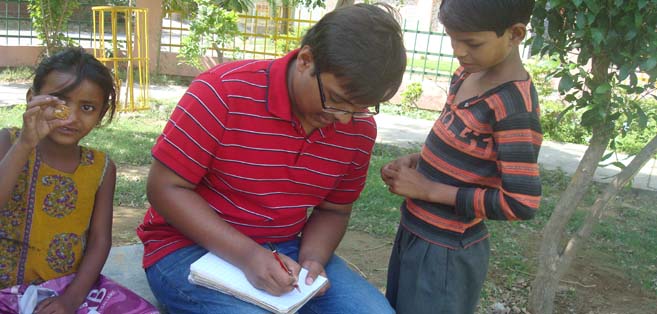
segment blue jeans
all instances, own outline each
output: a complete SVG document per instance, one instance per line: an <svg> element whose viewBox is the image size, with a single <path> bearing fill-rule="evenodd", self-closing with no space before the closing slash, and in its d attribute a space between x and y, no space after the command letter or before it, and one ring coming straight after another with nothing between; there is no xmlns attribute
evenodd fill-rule
<svg viewBox="0 0 657 314"><path fill-rule="evenodd" d="M147 278L152 291L157 299L169 313L218 314L249 314L270 313L265 310L256 306L220 292L188 283L189 266L208 251L203 248L195 245L177 250L146 269ZM312 299L299 310L299 314L383 314L395 313L382 293L375 287L349 268L347 264L334 254L325 267L331 286L324 295ZM298 239L277 244L278 251L297 261L300 241Z"/></svg>

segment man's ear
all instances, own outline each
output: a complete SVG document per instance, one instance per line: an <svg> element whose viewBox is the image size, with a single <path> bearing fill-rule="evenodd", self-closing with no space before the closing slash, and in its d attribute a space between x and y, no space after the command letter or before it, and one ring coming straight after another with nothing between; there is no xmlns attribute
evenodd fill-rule
<svg viewBox="0 0 657 314"><path fill-rule="evenodd" d="M29 88L26 93L26 100L28 104L30 102L32 98L34 93L33 94L32 88Z"/></svg>
<svg viewBox="0 0 657 314"><path fill-rule="evenodd" d="M522 23L518 23L511 25L507 30L511 36L511 40L514 44L519 45L524 39L526 35L527 30L526 29L526 25Z"/></svg>
<svg viewBox="0 0 657 314"><path fill-rule="evenodd" d="M297 69L301 70L305 70L310 67L314 64L313 60L313 55L311 47L307 45L304 45L300 50L296 58L297 62L296 67L297 65Z"/></svg>

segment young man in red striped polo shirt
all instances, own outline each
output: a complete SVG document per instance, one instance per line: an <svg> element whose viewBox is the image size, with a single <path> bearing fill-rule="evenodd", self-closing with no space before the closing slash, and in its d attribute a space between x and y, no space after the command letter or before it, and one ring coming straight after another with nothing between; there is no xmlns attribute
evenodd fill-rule
<svg viewBox="0 0 657 314"><path fill-rule="evenodd" d="M541 189L537 159L542 140L537 93L522 63L519 51L534 4L534 0L442 0L439 16L451 40L454 53L461 65L453 76L446 105L428 136L420 153L403 157L384 166L380 174L391 192L406 197L401 207L401 220L389 264L386 296L398 314L461 314L474 313L487 272L489 253L488 233L484 224L484 219L517 220L532 218L540 203Z"/></svg>
<svg viewBox="0 0 657 314"><path fill-rule="evenodd" d="M401 30L392 8L386 5L360 4L341 8L329 13L306 33L300 48L279 59L239 61L220 65L201 74L194 80L174 111L152 150L154 161L149 174L147 190L151 206L137 231L145 247L143 262L151 288L159 302L171 313L263 313L267 311L228 295L190 284L187 280L190 264L209 251L229 261L243 271L254 286L275 295L293 290L293 278L283 270L265 244L274 243L284 262L296 276L302 267L308 269L309 275L301 280L311 283L319 273L328 277L330 284L302 308L298 313L393 313L386 299L377 289L351 270L334 252L345 232L352 207L364 186L371 152L376 138L376 126L372 115L378 112L380 102L390 99L398 89L405 69L406 59Z"/></svg>

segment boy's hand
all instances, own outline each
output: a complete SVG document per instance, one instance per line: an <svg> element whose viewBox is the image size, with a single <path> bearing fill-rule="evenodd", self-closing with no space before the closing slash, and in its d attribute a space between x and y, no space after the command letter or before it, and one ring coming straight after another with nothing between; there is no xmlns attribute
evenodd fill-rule
<svg viewBox="0 0 657 314"><path fill-rule="evenodd" d="M398 168L394 165L388 164L382 168L381 173L382 178L388 187L389 191L395 194L406 197L426 200L427 198L425 189L431 186L432 182L418 172L415 168L403 167Z"/></svg>
<svg viewBox="0 0 657 314"><path fill-rule="evenodd" d="M286 255L279 253L280 258L292 274L286 272L275 258L271 251L263 248L256 251L243 270L248 280L257 288L265 291L275 296L279 296L292 290L297 281L298 276L300 269L300 265Z"/></svg>
<svg viewBox="0 0 657 314"><path fill-rule="evenodd" d="M48 95L38 95L33 97L27 106L27 109L23 115L23 127L19 139L19 143L33 149L40 140L46 137L52 130L65 125L70 122L69 116L62 120L56 116L56 106L63 106L66 102L54 96Z"/></svg>
<svg viewBox="0 0 657 314"><path fill-rule="evenodd" d="M419 154L415 153L417 154L412 154L401 157L395 160L390 162L382 167L380 173L382 179L389 187L390 183L388 181L392 179L384 174L384 170L399 170L403 168L408 168L415 169L417 165L419 158Z"/></svg>
<svg viewBox="0 0 657 314"><path fill-rule="evenodd" d="M322 264L316 261L312 260L307 260L303 262L303 268L306 268L308 271L307 275L304 281L306 285L311 285L316 279L320 275L327 277L325 270ZM330 285L330 280L327 284L322 287L314 297L317 297L322 295L329 289Z"/></svg>
<svg viewBox="0 0 657 314"><path fill-rule="evenodd" d="M76 312L77 306L74 305L68 300L62 296L56 296L44 300L40 302L37 306L34 311L35 314L73 314Z"/></svg>

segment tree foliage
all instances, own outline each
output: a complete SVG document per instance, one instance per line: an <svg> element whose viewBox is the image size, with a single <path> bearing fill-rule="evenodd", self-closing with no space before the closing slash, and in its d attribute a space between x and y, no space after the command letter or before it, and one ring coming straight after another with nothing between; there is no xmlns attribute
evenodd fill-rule
<svg viewBox="0 0 657 314"><path fill-rule="evenodd" d="M183 39L179 56L183 61L200 69L203 69L199 59L206 54L207 49L213 49L221 56L221 45L233 40L234 36L239 35L239 30L237 24L238 17L237 13L220 6L215 1L209 0L195 0L197 6L195 15L190 24L190 34Z"/></svg>
<svg viewBox="0 0 657 314"><path fill-rule="evenodd" d="M183 39L179 57L182 61L198 68L203 69L200 60L208 49L213 49L221 56L221 46L230 41L239 34L237 22L238 18L237 13L245 13L254 7L253 0L196 0L192 1L180 0L164 0L163 5L164 10L182 12L184 16L191 16L190 35ZM271 7L281 5L285 7L292 7L300 5L310 8L324 7L324 0L268 0Z"/></svg>
<svg viewBox="0 0 657 314"><path fill-rule="evenodd" d="M532 52L542 54L561 61L554 75L560 79L558 89L568 106L565 110L571 110L581 114L581 126L592 132L589 145L568 187L562 195L543 231L543 238L539 250L537 274L530 293L529 308L533 314L552 313L559 280L565 273L583 242L590 236L592 228L599 219L607 203L657 151L657 136L653 136L627 167L619 165L623 168L588 213L580 229L562 246L567 225L591 182L599 162L612 154L606 154L607 148L615 149L615 140L627 132L627 126L636 126L644 128L648 121L657 117L646 112L642 99L655 96L655 83L657 76L657 0L537 0L531 24L535 36L531 39ZM647 75L648 81L638 80L639 75Z"/></svg>
<svg viewBox="0 0 657 314"><path fill-rule="evenodd" d="M562 64L554 75L560 78L559 91L567 102L573 106L569 109L583 110L581 125L589 129L603 124L613 128L613 122L623 116L628 119L641 119L641 125L645 125L648 118L633 96L645 97L653 90L657 73L657 0L538 0L531 24L536 36L532 38L532 52L557 57ZM651 77L650 81L640 84L636 74L642 72ZM599 72L594 73L594 66L598 66Z"/></svg>
<svg viewBox="0 0 657 314"><path fill-rule="evenodd" d="M33 28L37 34L37 38L40 39L45 46L45 55L50 56L59 48L71 46L75 46L75 42L66 35L69 20L72 15L79 7L78 1L70 0L30 0L28 6Z"/></svg>

